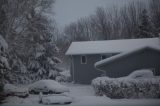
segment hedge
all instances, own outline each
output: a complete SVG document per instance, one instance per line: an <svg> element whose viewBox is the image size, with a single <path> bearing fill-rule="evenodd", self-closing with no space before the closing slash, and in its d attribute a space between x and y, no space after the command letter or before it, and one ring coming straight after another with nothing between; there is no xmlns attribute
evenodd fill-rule
<svg viewBox="0 0 160 106"><path fill-rule="evenodd" d="M99 95L105 95L111 98L160 98L160 79L159 77L155 78L136 79L118 78L99 77L98 77L92 81L92 85L94 89L96 94Z"/></svg>

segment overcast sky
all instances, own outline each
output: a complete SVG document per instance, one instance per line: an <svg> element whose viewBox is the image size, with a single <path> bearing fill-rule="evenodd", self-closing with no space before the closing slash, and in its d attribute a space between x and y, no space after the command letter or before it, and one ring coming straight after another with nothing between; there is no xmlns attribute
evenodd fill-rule
<svg viewBox="0 0 160 106"><path fill-rule="evenodd" d="M137 0L56 0L55 7L54 5L55 18L58 24L63 27L64 26L67 24L68 24L77 20L82 17L89 16L89 15L94 13L94 12L98 6L102 6L105 7L110 8L114 6L122 6L130 1L139 1Z"/></svg>

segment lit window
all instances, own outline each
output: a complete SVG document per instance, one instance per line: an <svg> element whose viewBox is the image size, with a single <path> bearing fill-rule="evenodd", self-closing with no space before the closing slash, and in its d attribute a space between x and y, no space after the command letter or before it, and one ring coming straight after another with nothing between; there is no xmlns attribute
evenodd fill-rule
<svg viewBox="0 0 160 106"><path fill-rule="evenodd" d="M81 62L82 64L86 64L87 63L87 59L86 56L81 56Z"/></svg>

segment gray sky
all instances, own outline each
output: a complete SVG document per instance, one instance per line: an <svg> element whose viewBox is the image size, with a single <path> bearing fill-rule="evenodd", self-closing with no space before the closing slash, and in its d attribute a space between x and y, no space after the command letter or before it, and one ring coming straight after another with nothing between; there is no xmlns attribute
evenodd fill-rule
<svg viewBox="0 0 160 106"><path fill-rule="evenodd" d="M130 1L137 1L135 0L56 0L55 7L54 5L55 18L58 24L63 27L64 26L79 19L80 18L87 16L89 16L89 15L94 13L94 12L98 6L102 6L105 7L110 8L114 6L122 6Z"/></svg>

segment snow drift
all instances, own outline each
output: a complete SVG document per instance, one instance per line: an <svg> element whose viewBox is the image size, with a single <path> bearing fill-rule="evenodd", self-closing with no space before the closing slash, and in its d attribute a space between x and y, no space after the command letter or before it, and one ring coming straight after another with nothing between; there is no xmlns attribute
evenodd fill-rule
<svg viewBox="0 0 160 106"><path fill-rule="evenodd" d="M41 99L42 104L50 105L49 104L51 105L52 104L68 104L72 103L72 98L67 96L61 95L55 95L51 96L46 96L42 97L42 101Z"/></svg>

